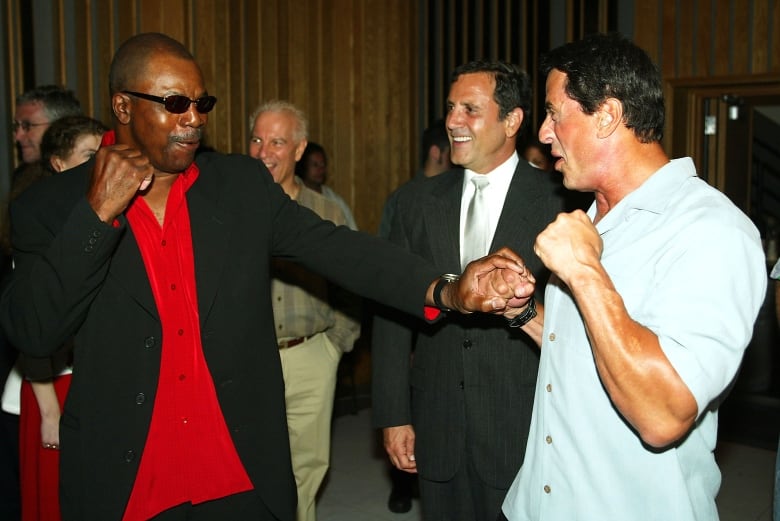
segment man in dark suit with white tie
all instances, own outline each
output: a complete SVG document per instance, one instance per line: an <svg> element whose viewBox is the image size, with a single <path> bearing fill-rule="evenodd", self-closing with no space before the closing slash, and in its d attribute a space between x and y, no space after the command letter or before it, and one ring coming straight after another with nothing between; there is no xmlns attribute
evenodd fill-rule
<svg viewBox="0 0 780 521"><path fill-rule="evenodd" d="M373 325L373 419L375 427L383 429L384 444L392 463L399 469L419 474L423 516L426 521L495 521L504 495L521 464L529 428L539 352L526 335L500 317L448 314L443 320L431 325L381 309ZM462 167L402 188L398 194L396 213L391 227L390 240L432 261L444 273L459 274L468 261L506 245L521 255L537 278L537 289L545 285L544 269L532 248L536 236L563 208L561 185L548 174L532 168L515 153L517 139L529 119L531 89L528 74L513 65L500 62L471 62L454 70L448 98L446 124L450 138L452 162ZM517 326L530 317L527 313L511 324ZM470 207L476 203L482 205L476 216Z"/></svg>

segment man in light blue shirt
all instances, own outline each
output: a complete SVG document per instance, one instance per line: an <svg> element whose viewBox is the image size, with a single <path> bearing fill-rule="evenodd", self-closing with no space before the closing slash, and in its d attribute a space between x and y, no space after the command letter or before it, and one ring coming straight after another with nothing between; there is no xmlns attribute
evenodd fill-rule
<svg viewBox="0 0 780 521"><path fill-rule="evenodd" d="M690 158L669 161L660 144L665 117L660 75L644 51L618 35L597 35L553 50L542 63L546 74L546 118L539 132L540 141L551 144L556 170L562 173L566 188L594 193L595 201L588 212L563 213L538 236L534 250L553 274L546 288L544 309L521 327L542 347L531 428L525 460L505 500L502 512L511 521L643 520L710 521L718 519L715 501L721 477L713 456L717 433L717 408L736 373L766 290L766 269L759 234L749 219L722 194L698 178Z"/></svg>

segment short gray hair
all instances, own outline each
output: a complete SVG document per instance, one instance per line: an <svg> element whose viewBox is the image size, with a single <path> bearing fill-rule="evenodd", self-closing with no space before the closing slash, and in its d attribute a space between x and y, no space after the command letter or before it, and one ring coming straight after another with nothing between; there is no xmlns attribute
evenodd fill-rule
<svg viewBox="0 0 780 521"><path fill-rule="evenodd" d="M50 123L67 116L82 115L82 110L79 101L72 91L58 85L44 85L28 90L17 96L16 101L16 106L29 103L41 103L45 116L48 118Z"/></svg>
<svg viewBox="0 0 780 521"><path fill-rule="evenodd" d="M257 118L260 114L267 112L286 112L294 117L297 123L294 137L298 143L308 138L308 121L304 112L290 102L282 100L271 100L261 103L252 113L249 118L249 127L250 133L253 129Z"/></svg>

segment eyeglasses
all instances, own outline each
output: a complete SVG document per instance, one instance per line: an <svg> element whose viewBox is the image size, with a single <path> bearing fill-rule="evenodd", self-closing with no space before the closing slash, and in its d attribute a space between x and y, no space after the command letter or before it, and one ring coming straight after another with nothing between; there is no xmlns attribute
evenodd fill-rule
<svg viewBox="0 0 780 521"><path fill-rule="evenodd" d="M19 121L13 120L11 126L13 134L20 128L25 132L29 132L32 127L48 125L50 124L49 122L37 123L32 123L28 121Z"/></svg>
<svg viewBox="0 0 780 521"><path fill-rule="evenodd" d="M187 111L190 105L194 103L198 112L202 114L210 112L214 107L217 101L216 96L204 96L194 100L182 95L173 95L161 97L148 94L130 91L122 91L122 93L163 104L166 110L174 114L181 114Z"/></svg>

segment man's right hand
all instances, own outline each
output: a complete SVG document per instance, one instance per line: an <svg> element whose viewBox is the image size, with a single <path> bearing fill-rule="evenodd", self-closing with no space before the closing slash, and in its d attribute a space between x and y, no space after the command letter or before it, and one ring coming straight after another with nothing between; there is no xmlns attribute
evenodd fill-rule
<svg viewBox="0 0 780 521"><path fill-rule="evenodd" d="M410 473L417 473L416 462L414 453L415 437L415 433L412 425L397 426L384 428L383 433L384 447L393 465L400 470Z"/></svg>
<svg viewBox="0 0 780 521"><path fill-rule="evenodd" d="M153 179L154 173L154 168L148 158L138 150L131 148L126 145L119 144L111 146L101 147L96 154L90 186L87 195L88 202L101 220L109 224L126 209L130 202L137 192L147 189Z"/></svg>

